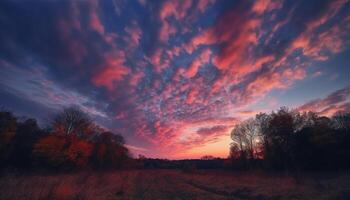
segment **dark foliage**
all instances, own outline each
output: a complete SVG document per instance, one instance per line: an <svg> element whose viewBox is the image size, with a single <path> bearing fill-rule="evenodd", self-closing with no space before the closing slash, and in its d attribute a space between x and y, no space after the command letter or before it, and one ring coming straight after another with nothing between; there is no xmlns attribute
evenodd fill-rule
<svg viewBox="0 0 350 200"><path fill-rule="evenodd" d="M88 116L77 108L65 108L61 113L58 113L50 125L49 129L41 129L38 125L35 119L20 119L16 117L9 111L0 111L0 168L30 169L63 170L69 170L87 168L100 169L121 168L128 162L129 158L128 150L124 145L124 139L121 135L108 132L94 124L88 117Z"/></svg>
<svg viewBox="0 0 350 200"><path fill-rule="evenodd" d="M350 169L350 113L338 113L330 118L311 113L302 113L284 108L270 114L260 113L255 118L249 119L236 126L231 134L232 140L229 159L222 159L204 155L202 159L180 160L154 159L141 156L137 159L131 159L123 137L119 134L115 134L107 131L94 124L83 112L76 108L69 108L64 110L55 117L50 127L46 129L41 129L35 119L18 118L8 111L0 111L0 168L60 170L88 169L114 169L126 167L131 168L160 169L182 169L187 172L196 169L209 169L228 168L241 169L262 168L272 170L286 170L296 172L303 170L335 170Z"/></svg>
<svg viewBox="0 0 350 200"><path fill-rule="evenodd" d="M284 108L270 114L261 113L254 118L243 122L235 127L231 134L232 141L231 148L231 159L235 168L241 168L262 167L273 170L287 170L297 172L300 170L322 170L331 169L333 170L350 169L350 113L337 113L331 118L320 116L312 112L304 113ZM256 160L262 160L263 164L257 164ZM250 137L254 131L254 138ZM250 152L257 152L255 156Z"/></svg>
<svg viewBox="0 0 350 200"><path fill-rule="evenodd" d="M194 159L174 160L162 159L144 158L140 158L136 160L142 164L138 165L140 168L149 169L181 169L185 171L191 171L197 169L220 169L225 167L225 159L217 158L209 159L211 160L205 159Z"/></svg>

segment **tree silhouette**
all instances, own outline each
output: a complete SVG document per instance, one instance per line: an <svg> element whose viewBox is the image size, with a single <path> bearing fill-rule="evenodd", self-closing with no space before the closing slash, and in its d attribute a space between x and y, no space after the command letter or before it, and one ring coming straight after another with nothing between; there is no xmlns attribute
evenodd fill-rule
<svg viewBox="0 0 350 200"><path fill-rule="evenodd" d="M58 134L71 135L75 135L79 137L83 137L89 135L91 135L91 133L94 127L92 122L87 115L78 108L76 107L69 107L64 109L63 110L63 111L59 113L54 117L52 125L53 131L54 132Z"/></svg>
<svg viewBox="0 0 350 200"><path fill-rule="evenodd" d="M1 111L0 114L0 166L2 166L6 165L11 154L12 150L15 147L11 144L16 134L17 126L17 118L13 116L11 112L7 111Z"/></svg>
<svg viewBox="0 0 350 200"><path fill-rule="evenodd" d="M33 167L37 169L62 169L66 170L73 169L79 169L89 167L110 168L121 168L129 158L128 150L125 146L125 141L122 135L109 132L97 125L83 112L74 106L70 108L66 108L56 115L48 129L44 130L39 127L35 119L20 118L20 120L10 112L6 111L0 111L0 167L12 167L24 169L29 169Z"/></svg>
<svg viewBox="0 0 350 200"><path fill-rule="evenodd" d="M237 154L242 160L242 156L249 161L260 157L246 156L246 152L259 152L259 145L249 145L250 139L253 133L260 137L263 152L261 157L264 162L264 166L269 169L298 171L302 169L322 169L349 168L350 166L348 159L350 152L350 118L348 113L337 113L331 118L320 116L312 112L303 113L283 107L272 114L261 113L257 114L255 118L246 120L241 123L236 125L231 134L232 143L230 149L230 155L231 159L237 159Z"/></svg>

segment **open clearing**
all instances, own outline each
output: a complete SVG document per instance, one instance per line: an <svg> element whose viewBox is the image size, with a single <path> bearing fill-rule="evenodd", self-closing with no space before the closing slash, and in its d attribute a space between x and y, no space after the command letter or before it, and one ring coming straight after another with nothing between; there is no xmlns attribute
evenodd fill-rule
<svg viewBox="0 0 350 200"><path fill-rule="evenodd" d="M28 200L26 199L44 200L54 199L61 200L85 200L94 199L101 200L110 199L110 200L119 199L226 199L249 200L272 199L276 200L281 199L308 199L313 200L318 199L343 200L350 199L350 174L310 174L301 178L298 184L292 177L281 175L272 175L256 172L235 172L215 170L206 170L187 173L177 170L127 170L123 171L103 172L83 172L72 174L50 175L22 175L8 174L0 176L0 200Z"/></svg>

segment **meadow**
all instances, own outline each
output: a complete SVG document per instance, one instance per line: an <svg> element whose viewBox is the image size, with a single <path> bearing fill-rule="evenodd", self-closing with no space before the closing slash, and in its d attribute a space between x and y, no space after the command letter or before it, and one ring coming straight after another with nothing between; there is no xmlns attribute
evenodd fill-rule
<svg viewBox="0 0 350 200"><path fill-rule="evenodd" d="M7 200L87 200L91 199L98 200L131 199L222 199L255 200L273 199L277 200L290 199L301 199L320 200L324 199L335 200L345 200L350 199L350 173L315 173L304 175L297 182L293 177L286 174L269 174L265 172L253 171L239 172L220 170L197 170L185 172L180 170L168 170L156 169L154 170L124 170L104 172L88 171L82 172L50 175L48 174L38 174L22 175L14 173L6 173L0 176L0 200Z"/></svg>

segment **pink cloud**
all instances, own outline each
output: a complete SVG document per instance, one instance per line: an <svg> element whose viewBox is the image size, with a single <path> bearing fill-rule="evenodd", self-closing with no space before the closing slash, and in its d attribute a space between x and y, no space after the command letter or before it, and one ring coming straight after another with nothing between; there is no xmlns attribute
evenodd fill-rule
<svg viewBox="0 0 350 200"><path fill-rule="evenodd" d="M189 53L191 54L194 50L198 48L198 46L203 45L209 45L214 44L216 43L216 39L214 35L213 29L211 28L209 28L202 31L197 35L191 39L189 43L184 45L184 49Z"/></svg>
<svg viewBox="0 0 350 200"><path fill-rule="evenodd" d="M138 84L145 75L142 71L138 71L136 72L132 74L131 75L130 73L131 77L129 81L130 85L135 86L139 85Z"/></svg>
<svg viewBox="0 0 350 200"><path fill-rule="evenodd" d="M119 51L118 52L110 53L106 54L105 57L104 65L102 71L98 72L95 76L92 77L92 82L97 86L102 86L106 87L109 91L113 91L114 90L116 86L116 82L123 80L124 76L128 74L131 71L124 65L125 59L125 55L123 52Z"/></svg>
<svg viewBox="0 0 350 200"><path fill-rule="evenodd" d="M177 31L177 29L172 25L167 22L164 22L160 29L159 37L160 41L165 42L169 39L170 35L172 35L176 33Z"/></svg>
<svg viewBox="0 0 350 200"><path fill-rule="evenodd" d="M178 20L184 19L187 14L188 9L191 7L192 3L192 1L190 0L182 2L174 0L167 0L169 1L165 1L160 11L160 18L163 20L167 18L168 17L173 16Z"/></svg>
<svg viewBox="0 0 350 200"><path fill-rule="evenodd" d="M246 57L249 55L249 48L257 43L258 37L255 30L261 26L261 21L257 19L251 18L245 13L240 12L239 8L225 13L224 15L220 16L214 26L201 31L198 35L192 38L189 43L184 46L184 49L189 53L191 53L202 45L214 45L212 44L223 46L219 50L218 54L213 57L213 64L220 70L232 70L231 73L240 76L237 72L254 71L254 67L258 68L265 62L272 60L271 57L266 57L255 63L250 63L250 59ZM226 24L229 20L230 25Z"/></svg>
<svg viewBox="0 0 350 200"><path fill-rule="evenodd" d="M269 92L275 89L286 89L292 85L294 81L304 79L306 75L304 68L300 68L290 69L288 68L280 72L276 70L276 72L272 71L258 76L253 80L242 90L238 90L234 92L234 96L238 99L237 104L244 105L255 102Z"/></svg>
<svg viewBox="0 0 350 200"><path fill-rule="evenodd" d="M248 106L260 100L270 92L277 89L284 90L289 88L297 81L306 78L306 64L301 57L305 56L317 61L317 55L326 49L332 53L337 53L343 49L337 39L342 37L342 31L337 32L337 28L319 31L319 27L331 19L340 8L331 7L322 14L306 24L306 29L284 49L277 52L272 51L264 54L254 54L254 50L261 48L264 42L261 37L263 33L264 18L259 17L264 13L271 12L282 7L282 2L273 0L271 5L268 1L258 1L249 12L243 12L239 7L219 16L213 25L200 30L188 43L177 46L176 51L159 47L150 61L154 66L157 72L161 72L175 57L185 53L199 55L194 57L187 69L182 67L176 69L172 78L160 93L158 91L164 83L154 80L152 87L146 92L153 95L145 104L148 112L152 112L156 121L153 127L142 127L142 136L148 138L152 144L157 144L159 149L171 146L173 150L193 147L197 145L204 145L214 141L218 137L226 134L234 122L228 122L227 129L217 130L213 127L220 126L222 122L211 119L205 121L204 119L214 115L216 118L237 116L249 117L257 113L250 110ZM219 76L206 88L205 77L198 76L198 70L204 64L210 62L210 59L219 72ZM176 3L168 6L160 15L165 22L161 25L165 27L173 20L181 20L188 15L175 13ZM280 22L278 26L273 26L273 33L278 30L292 19L293 12L289 12L288 16ZM297 50L301 50L303 55L298 57L291 54ZM266 33L267 37L271 39L274 35ZM197 122L191 119L200 119L204 121ZM204 130L207 134L196 134ZM176 30L169 35L177 34ZM190 115L189 119L181 119ZM167 41L170 37L164 37ZM137 109L143 109L142 105ZM185 82L190 78L190 82ZM149 105L158 105L153 107Z"/></svg>
<svg viewBox="0 0 350 200"><path fill-rule="evenodd" d="M142 33L142 31L136 21L133 21L131 25L132 26L127 27L124 29L125 31L129 36L126 40L129 44L129 48L133 49L134 48L138 46L141 39Z"/></svg>
<svg viewBox="0 0 350 200"><path fill-rule="evenodd" d="M240 21L234 13L226 17L235 21L237 30L227 30L227 24L221 23L218 28L223 33L219 40L225 43L225 47L220 50L220 52L214 60L214 63L219 69L224 70L233 66L234 65L238 66L245 61L247 51L249 46L257 43L257 35L254 31L261 23L257 20Z"/></svg>
<svg viewBox="0 0 350 200"><path fill-rule="evenodd" d="M252 10L258 14L263 14L261 13L267 12L272 10L281 8L282 6L282 1L280 0L256 0L254 4Z"/></svg>
<svg viewBox="0 0 350 200"><path fill-rule="evenodd" d="M204 11L205 13L205 11L210 4L214 4L216 0L198 0L197 7L198 10L203 13Z"/></svg>
<svg viewBox="0 0 350 200"><path fill-rule="evenodd" d="M150 62L153 66L156 72L159 73L161 72L169 65L170 61L169 57L166 53L162 48L157 48L150 58L149 59Z"/></svg>
<svg viewBox="0 0 350 200"><path fill-rule="evenodd" d="M206 49L202 51L199 56L194 59L190 65L186 73L186 75L190 78L194 77L197 73L200 66L209 62L210 57L212 53L210 49Z"/></svg>
<svg viewBox="0 0 350 200"><path fill-rule="evenodd" d="M90 9L91 9L89 14L90 19L89 20L90 28L95 31L103 35L105 31L104 27L98 15L98 2L96 1L93 1L89 2L91 6L90 7Z"/></svg>
<svg viewBox="0 0 350 200"><path fill-rule="evenodd" d="M327 10L322 13L319 17L311 21L306 24L306 30L299 35L290 45L286 52L286 56L287 56L297 49L301 49L304 55L310 57L314 59L323 61L329 59L325 51L332 53L337 53L341 51L343 46L344 42L341 38L342 34L346 34L340 30L339 26L346 27L346 20L345 20L337 25L335 25L331 28L327 29L320 33L317 32L318 28L326 23L337 14L342 7L347 1L332 1Z"/></svg>
<svg viewBox="0 0 350 200"><path fill-rule="evenodd" d="M350 98L349 100L350 94L350 86L347 86L330 94L326 97L312 100L298 108L299 111L312 111L322 115L330 116L334 114L339 111L344 111L349 112L350 110Z"/></svg>
<svg viewBox="0 0 350 200"><path fill-rule="evenodd" d="M318 77L322 75L322 72L321 71L317 71L313 73L312 76L312 77L316 78L314 77Z"/></svg>
<svg viewBox="0 0 350 200"><path fill-rule="evenodd" d="M192 104L195 100L199 92L197 91L199 90L193 89L192 90L191 89L187 95L187 99L186 102L188 104Z"/></svg>
<svg viewBox="0 0 350 200"><path fill-rule="evenodd" d="M216 125L218 126L208 127L204 127L197 130L197 134L201 135L202 136L211 136L217 134L217 133L228 132L228 130L229 128L225 126L221 125Z"/></svg>
<svg viewBox="0 0 350 200"><path fill-rule="evenodd" d="M160 10L159 15L160 20L162 24L159 31L159 38L161 42L167 42L170 36L176 33L177 31L176 27L175 27L170 23L169 22L170 18L173 17L178 21L183 20L186 16L189 8L191 7L192 3L190 0L182 2L174 0L169 0L164 2Z"/></svg>

